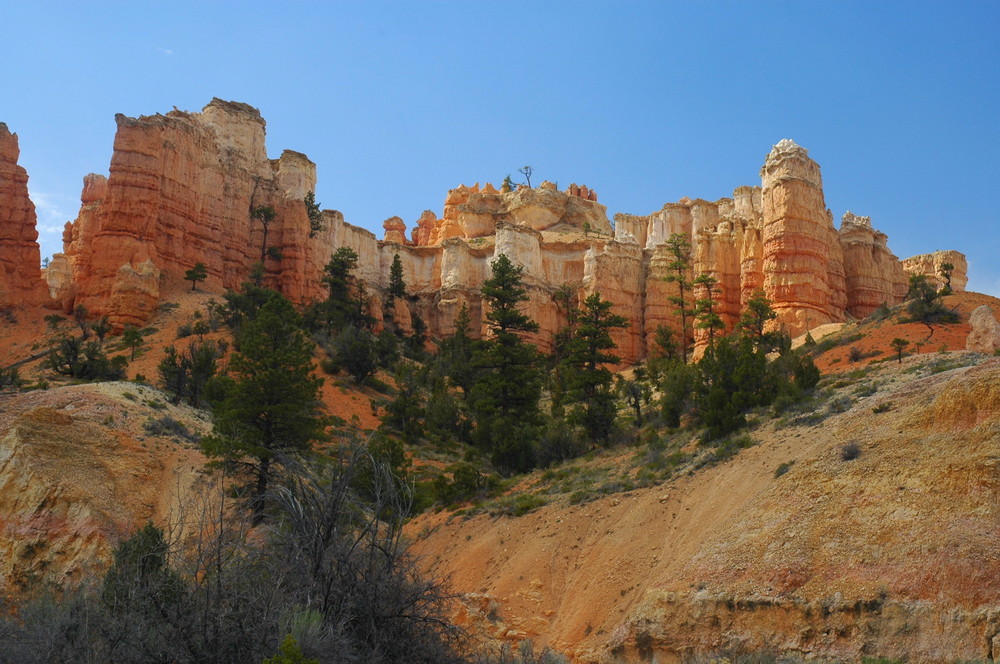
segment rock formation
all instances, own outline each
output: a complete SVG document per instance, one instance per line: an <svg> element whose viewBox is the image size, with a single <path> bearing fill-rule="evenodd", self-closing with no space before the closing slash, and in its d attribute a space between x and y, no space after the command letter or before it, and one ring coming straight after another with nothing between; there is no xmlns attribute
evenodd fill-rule
<svg viewBox="0 0 1000 664"><path fill-rule="evenodd" d="M865 318L881 305L899 302L907 293L908 281L902 263L887 249L887 235L873 229L869 217L860 217L848 211L844 214L839 231L840 244L843 250L848 313L856 318Z"/></svg>
<svg viewBox="0 0 1000 664"><path fill-rule="evenodd" d="M984 304L976 308L970 315L969 322L972 328L966 340L966 349L986 353L991 353L1000 348L1000 325L989 306Z"/></svg>
<svg viewBox="0 0 1000 664"><path fill-rule="evenodd" d="M903 269L908 276L922 274L928 276L929 280L939 288L943 287L945 283L941 270L941 265L950 264L954 267L951 276L951 286L953 291L960 292L965 290L968 280L967 275L968 267L966 258L962 253L952 250L946 250L913 256L902 261Z"/></svg>
<svg viewBox="0 0 1000 664"><path fill-rule="evenodd" d="M39 302L44 295L44 285L41 278L40 253L37 237L35 208L29 197L27 188L28 174L17 162L20 154L17 135L10 132L6 124L0 122L0 307L18 306L26 303Z"/></svg>
<svg viewBox="0 0 1000 664"><path fill-rule="evenodd" d="M260 256L273 246L282 258L265 257L266 282L299 303L323 296L322 269L337 246L348 246L359 254L358 274L371 298L370 313L381 318L392 256L399 252L412 299L406 306L427 323L430 336L447 335L462 304L468 305L475 329L480 317L479 289L496 255L506 253L523 268L533 313L541 328L535 340L545 349L566 319L554 295L568 288L577 300L598 290L632 326L616 333L620 354L628 363L644 358L659 324L680 329L669 297L676 287L663 281L669 259L664 245L671 234L680 233L692 243L692 277L705 272L717 279L716 309L729 329L749 298L761 288L778 313L778 324L794 335L819 324L866 316L882 303L897 304L906 292L906 273L926 273L937 279L941 263L953 263L952 287L961 291L966 283L966 262L959 252L938 252L900 262L889 252L886 236L873 229L869 219L846 213L838 233L825 206L820 170L805 149L786 139L774 146L761 170L762 186L738 186L731 197L714 201L683 199L647 216L617 214L613 226L593 189L573 183L563 192L550 182L502 193L490 183L458 186L447 193L441 217L426 209L416 221L409 242L400 216L384 221L385 239L345 222L339 211L323 210L323 229L312 238L303 197L316 186L316 166L302 153L285 150L278 159L267 159L264 121L257 110L244 104L213 99L202 111L130 118L119 115L109 179L95 174L85 177L79 215L64 231L64 252L55 256L45 274L50 293L27 299L49 300L67 311L82 303L92 314L107 314L115 327L142 323L156 305L160 292L183 279L184 272L200 261L207 267L206 290L238 288ZM0 301L22 301L38 281L34 220L22 170L16 168L17 140L3 128L0 137ZM260 206L272 207L276 216L266 229L250 213Z"/></svg>

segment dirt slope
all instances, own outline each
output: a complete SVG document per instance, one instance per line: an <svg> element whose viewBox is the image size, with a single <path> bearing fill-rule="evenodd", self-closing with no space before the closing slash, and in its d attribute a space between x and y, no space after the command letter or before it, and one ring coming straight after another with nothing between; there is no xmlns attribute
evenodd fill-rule
<svg viewBox="0 0 1000 664"><path fill-rule="evenodd" d="M865 384L877 387L873 396L859 397L857 384L839 390L842 411L813 426L776 427L774 420L751 433L759 443L726 463L660 485L576 506L552 504L517 519L478 516L465 521L442 514L422 516L411 527L416 549L437 572L449 575L456 591L469 594L458 616L465 623L506 638L532 638L563 650L580 662L672 660L684 654L730 648L774 648L824 656L856 659L861 653L908 657L912 661L985 659L1000 652L1000 511L1000 358L936 373L944 364L976 360L951 353L944 357L915 357L874 367ZM862 449L859 458L844 462L840 449L851 441ZM775 478L778 464L795 461L787 473Z"/></svg>

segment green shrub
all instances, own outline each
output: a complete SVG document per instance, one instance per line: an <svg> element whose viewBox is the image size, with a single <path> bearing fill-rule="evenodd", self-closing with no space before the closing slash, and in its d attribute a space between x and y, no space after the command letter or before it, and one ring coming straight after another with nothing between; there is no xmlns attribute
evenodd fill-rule
<svg viewBox="0 0 1000 664"><path fill-rule="evenodd" d="M781 477L789 471L794 463L794 461L790 461L779 464L774 473L775 478Z"/></svg>
<svg viewBox="0 0 1000 664"><path fill-rule="evenodd" d="M861 453L861 448L857 443L852 441L842 446L840 453L841 461L849 461L857 459Z"/></svg>

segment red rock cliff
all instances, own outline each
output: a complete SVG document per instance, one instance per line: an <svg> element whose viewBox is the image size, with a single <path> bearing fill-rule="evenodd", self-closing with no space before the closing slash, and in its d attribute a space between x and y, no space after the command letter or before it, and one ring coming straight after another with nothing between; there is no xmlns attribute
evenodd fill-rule
<svg viewBox="0 0 1000 664"><path fill-rule="evenodd" d="M447 335L462 304L468 305L475 329L481 322L480 286L490 273L490 262L502 252L523 267L532 315L541 326L534 340L547 350L567 316L557 296L568 288L575 300L599 291L632 325L617 334L618 352L627 363L645 358L658 324L680 329L669 297L676 287L666 283L666 240L675 232L689 237L692 248L692 277L705 272L717 278L716 309L730 328L753 293L762 288L778 313L778 323L793 334L823 323L865 316L882 303L898 304L906 290L905 270L867 219L847 214L838 233L825 205L820 168L805 149L786 139L774 146L761 171L762 187L742 186L718 201L683 199L647 216L618 214L613 226L593 189L575 184L560 192L552 182L501 192L491 185L460 186L447 193L441 217L426 209L417 220L409 242L404 220L395 216L384 222L385 240L345 222L339 211L323 211L323 229L312 238L303 198L316 184L316 166L303 154L287 150L277 159L267 159L264 121L257 110L244 104L213 99L200 113L177 111L132 119L120 114L109 178L86 176L79 215L64 232L64 253L56 256L46 273L51 297L67 310L81 303L94 314L107 313L116 327L143 322L158 303L162 287L177 286L194 263L204 263L209 274L203 289L238 288L264 248L275 247L282 259L264 258L268 282L299 303L322 296L321 270L337 247L349 246L359 254L358 275L371 295L371 312L379 319L392 260L399 253L411 299L397 306L396 321L422 316L432 337ZM0 137L0 250L2 298L29 292L38 275L33 215L22 170L16 168L17 140L4 129ZM909 260L906 271L936 274L942 262L954 263L953 288L965 287L965 258L956 253ZM256 206L272 206L276 215L267 230L250 216Z"/></svg>
<svg viewBox="0 0 1000 664"><path fill-rule="evenodd" d="M0 307L16 306L31 303L37 303L44 299L44 286L41 279L39 246L37 240L35 208L29 197L27 188L28 176L24 168L17 164L20 152L17 135L10 132L6 124L0 122Z"/></svg>

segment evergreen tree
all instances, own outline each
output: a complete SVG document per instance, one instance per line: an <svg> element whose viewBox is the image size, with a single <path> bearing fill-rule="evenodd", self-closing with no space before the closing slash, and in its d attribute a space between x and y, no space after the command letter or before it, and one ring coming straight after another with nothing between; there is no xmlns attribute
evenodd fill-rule
<svg viewBox="0 0 1000 664"><path fill-rule="evenodd" d="M737 324L737 328L745 335L752 340L757 349L762 349L767 352L775 348L777 341L777 334L765 331L768 322L776 319L777 315L763 291L759 289L752 294L751 299L747 301L746 305Z"/></svg>
<svg viewBox="0 0 1000 664"><path fill-rule="evenodd" d="M192 292L196 289L197 282L205 280L207 277L207 269L204 263L198 262L190 269L185 272L184 279L192 282Z"/></svg>
<svg viewBox="0 0 1000 664"><path fill-rule="evenodd" d="M139 329L131 325L126 325L123 331L121 341L123 346L131 350L130 361L135 359L136 350L142 346L144 342L143 336Z"/></svg>
<svg viewBox="0 0 1000 664"><path fill-rule="evenodd" d="M475 377L475 370L472 363L473 355L473 341L470 336L471 320L467 305L463 303L454 322L454 332L441 342L438 353L438 360L441 364L443 373L450 380L453 385L462 389L463 399L468 399Z"/></svg>
<svg viewBox="0 0 1000 664"><path fill-rule="evenodd" d="M718 292L716 288L718 280L708 273L701 273L694 281L695 286L702 288L704 297L696 299L694 314L697 321L696 328L708 331L708 342L710 347L713 343L717 331L722 331L724 327L724 322L715 310L715 296Z"/></svg>
<svg viewBox="0 0 1000 664"><path fill-rule="evenodd" d="M270 206L259 206L251 208L250 218L259 222L262 228L262 238L260 252L260 262L263 264L268 255L269 248L267 243L269 231L269 227L276 217L276 212L274 208Z"/></svg>
<svg viewBox="0 0 1000 664"><path fill-rule="evenodd" d="M328 289L328 299L321 305L323 322L329 330L338 330L346 325L367 326L372 322L364 313L364 298L360 287L353 273L358 264L358 254L350 247L339 247L325 267L322 282Z"/></svg>
<svg viewBox="0 0 1000 664"><path fill-rule="evenodd" d="M698 383L696 387L696 396L699 417L707 429L707 438L715 439L737 430L746 424L744 413L754 406L770 403L775 393L773 380L769 374L765 353L754 348L753 344L747 337L725 337L709 347L698 365Z"/></svg>
<svg viewBox="0 0 1000 664"><path fill-rule="evenodd" d="M683 234L675 233L668 238L666 245L667 251L672 260L666 265L668 273L665 279L668 283L675 283L677 287L677 294L668 297L669 301L677 307L674 312L681 320L680 340L681 358L683 362L687 363L688 351L688 319L692 317L694 312L688 305L688 293L691 289L692 285L688 278L691 268L691 246L689 241Z"/></svg>
<svg viewBox="0 0 1000 664"><path fill-rule="evenodd" d="M266 302L254 320L245 324L241 337L240 349L230 361L229 370L232 381L227 394L213 408L215 423L213 434L202 441L207 456L223 459L249 472L253 482L251 502L255 524L263 521L266 496L276 468L311 450L312 444L325 438L326 419L322 414L322 404L319 398L322 379L313 376L312 344L297 326L297 314L289 301L279 297Z"/></svg>
<svg viewBox="0 0 1000 664"><path fill-rule="evenodd" d="M944 292L936 290L925 275L911 275L909 279L909 290L906 297L907 303L907 311L910 315L911 321L924 323L929 329L928 339L933 335L933 323L953 323L959 320L957 313L945 307L941 300Z"/></svg>
<svg viewBox="0 0 1000 664"><path fill-rule="evenodd" d="M470 398L470 405L474 414L476 439L490 453L495 464L507 471L523 471L532 468L534 428L539 422L538 403L542 386L536 349L521 338L522 333L538 331L538 324L520 309L521 303L529 300L521 281L522 267L514 266L504 253L492 262L492 277L483 283L481 292L487 309L486 322L491 336L478 344L473 361L478 371Z"/></svg>
<svg viewBox="0 0 1000 664"><path fill-rule="evenodd" d="M389 295L394 298L397 297L402 298L406 297L406 285L404 279L404 275L403 266L399 254L395 254L390 269Z"/></svg>
<svg viewBox="0 0 1000 664"><path fill-rule="evenodd" d="M314 191L308 191L303 199L310 225L309 237L314 238L323 227L322 218L322 214L320 208L320 204L316 202Z"/></svg>
<svg viewBox="0 0 1000 664"><path fill-rule="evenodd" d="M611 336L612 329L628 327L628 321L625 317L611 313L612 302L602 300L599 292L595 292L584 300L582 308L574 312L573 318L576 324L573 336L568 345L565 363L569 368L569 395L576 405L570 418L582 424L589 438L593 441L607 442L613 427L615 415L615 396L612 387L612 373L603 365L619 363L620 358L609 351L617 347Z"/></svg>

